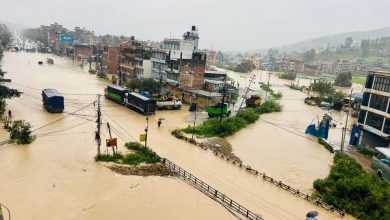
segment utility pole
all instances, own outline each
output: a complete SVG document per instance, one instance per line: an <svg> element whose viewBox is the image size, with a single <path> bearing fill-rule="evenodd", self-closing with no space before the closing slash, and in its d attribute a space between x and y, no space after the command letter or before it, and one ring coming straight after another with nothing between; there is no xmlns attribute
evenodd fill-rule
<svg viewBox="0 0 390 220"><path fill-rule="evenodd" d="M351 101L353 89L352 88L350 93L349 100L349 104L347 113L346 120L343 130L342 134L341 149L341 154L344 154L344 146L346 134L347 127L348 125L348 121L351 105Z"/></svg>
<svg viewBox="0 0 390 220"><path fill-rule="evenodd" d="M107 121L107 126L109 133L110 139L112 139L111 130L110 125ZM113 155L115 155L115 149L113 145L112 147L113 151Z"/></svg>
<svg viewBox="0 0 390 220"><path fill-rule="evenodd" d="M249 93L251 84L255 81L255 75L253 75L250 79L250 81L248 87L247 86L246 91L244 95L242 96L243 98L240 105L238 112L239 113L242 107L244 100L246 100L247 94Z"/></svg>
<svg viewBox="0 0 390 220"><path fill-rule="evenodd" d="M193 128L194 129L195 128L196 124L197 114L198 109L198 105L197 104L195 110L194 119ZM192 138L190 139L194 140L194 130L193 130L192 135Z"/></svg>
<svg viewBox="0 0 390 220"><path fill-rule="evenodd" d="M221 107L220 118L219 123L223 122L222 121L223 115L223 110L225 105L226 89L226 85L227 73L226 73L224 81L223 92ZM227 105L226 107L228 107Z"/></svg>
<svg viewBox="0 0 390 220"><path fill-rule="evenodd" d="M147 143L148 133L148 129L149 119L147 116L146 120L145 135L145 148L147 148Z"/></svg>
<svg viewBox="0 0 390 220"><path fill-rule="evenodd" d="M97 152L99 156L100 154L101 138L100 132L101 124L101 111L100 106L101 108L100 103L100 94L98 94L97 109L97 130L95 134L95 138L97 142Z"/></svg>

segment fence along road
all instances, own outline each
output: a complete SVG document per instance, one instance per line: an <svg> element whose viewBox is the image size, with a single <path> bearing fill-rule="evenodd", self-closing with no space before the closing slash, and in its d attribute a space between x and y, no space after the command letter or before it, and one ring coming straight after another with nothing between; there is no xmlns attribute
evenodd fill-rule
<svg viewBox="0 0 390 220"><path fill-rule="evenodd" d="M185 170L174 163L163 157L162 159L163 164L169 169L188 182L200 191L223 205L224 207L233 211L251 220L264 220L260 215L254 213L233 200L229 198L229 197L210 186L206 183L201 180Z"/></svg>

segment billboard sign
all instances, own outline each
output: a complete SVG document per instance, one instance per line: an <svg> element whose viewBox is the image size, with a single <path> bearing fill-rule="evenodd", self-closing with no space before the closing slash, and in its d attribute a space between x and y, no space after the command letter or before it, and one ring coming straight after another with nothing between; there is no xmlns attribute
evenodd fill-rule
<svg viewBox="0 0 390 220"><path fill-rule="evenodd" d="M71 35L60 35L60 41L63 42L68 42L73 43L74 41L74 37Z"/></svg>

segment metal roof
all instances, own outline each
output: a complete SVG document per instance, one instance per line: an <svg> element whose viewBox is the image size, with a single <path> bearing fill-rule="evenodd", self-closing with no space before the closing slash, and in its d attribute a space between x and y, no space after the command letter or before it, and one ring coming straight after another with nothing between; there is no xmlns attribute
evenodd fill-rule
<svg viewBox="0 0 390 220"><path fill-rule="evenodd" d="M127 91L128 89L122 87L117 85L109 85L109 87L122 91Z"/></svg>
<svg viewBox="0 0 390 220"><path fill-rule="evenodd" d="M42 92L43 93L48 97L63 97L61 93L57 90L55 89L49 88L47 89L43 89Z"/></svg>
<svg viewBox="0 0 390 220"><path fill-rule="evenodd" d="M130 95L132 95L141 99L145 101L148 101L150 99L146 97L141 95L141 94L135 92L131 92Z"/></svg>

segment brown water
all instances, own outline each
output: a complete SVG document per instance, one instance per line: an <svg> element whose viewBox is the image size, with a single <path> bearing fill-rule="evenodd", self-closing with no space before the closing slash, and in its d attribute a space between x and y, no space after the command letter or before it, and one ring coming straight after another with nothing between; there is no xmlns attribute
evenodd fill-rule
<svg viewBox="0 0 390 220"><path fill-rule="evenodd" d="M28 146L5 145L0 147L0 200L11 208L15 219L130 219L233 219L232 215L215 202L179 180L167 178L153 177L121 176L94 162L93 157L96 153L93 133L96 126L93 122L74 116L67 116L65 119L36 131L38 138L34 143ZM305 214L312 209L320 212L320 219L339 219L338 215L325 211L258 178L216 157L212 153L197 148L170 135L170 130L187 126L193 116L185 109L178 111L162 111L149 118L149 145L160 155L169 159L248 208L260 214L266 219L304 219ZM40 98L40 89L51 87L56 88L65 94L67 112L72 112L91 103L97 97L90 95L69 95L69 93L81 93L90 94L101 93L106 84L65 58L54 57L55 64L51 66L46 65L40 66L36 64L38 60L45 60L45 55L39 54L7 53L3 61L3 67L15 84L10 84L26 93L19 99L8 100L9 106L16 118L22 118L31 122L35 129L68 114L50 114L43 110ZM305 138L299 138L260 120L251 127L228 139L233 143L236 154L253 167L308 191L312 188L310 181L327 175L332 156L323 147ZM113 135L120 138L120 144L137 138L143 131L146 122L145 117L110 101L102 99L103 122L109 122L115 131ZM284 96L285 112L263 116L263 119L296 127L306 126L308 118L302 111L303 106L299 104L301 97L298 92ZM95 109L90 105L78 113L81 117L92 120ZM165 118L162 127L158 129L156 123L158 118ZM107 129L103 127L103 136L109 137ZM6 139L6 133L0 131L1 140ZM309 112L317 112L316 108L309 108ZM302 117L298 121L293 117Z"/></svg>

